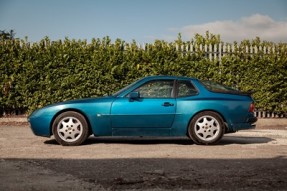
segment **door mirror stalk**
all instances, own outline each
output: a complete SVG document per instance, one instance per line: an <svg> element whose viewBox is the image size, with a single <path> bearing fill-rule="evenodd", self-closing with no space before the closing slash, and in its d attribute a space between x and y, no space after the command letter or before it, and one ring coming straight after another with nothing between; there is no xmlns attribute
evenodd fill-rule
<svg viewBox="0 0 287 191"><path fill-rule="evenodd" d="M131 92L129 96L130 100L130 101L139 100L140 98L140 93L138 92Z"/></svg>

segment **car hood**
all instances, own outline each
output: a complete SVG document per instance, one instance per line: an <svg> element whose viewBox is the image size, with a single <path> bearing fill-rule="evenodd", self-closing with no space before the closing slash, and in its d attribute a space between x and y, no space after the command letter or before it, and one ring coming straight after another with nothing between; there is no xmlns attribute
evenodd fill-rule
<svg viewBox="0 0 287 191"><path fill-rule="evenodd" d="M72 104L77 104L94 103L107 102L111 101L116 97L112 96L108 96L106 97L92 98L88 98L73 100L66 101L53 104L48 105L42 108L36 110L27 118L31 118L29 117L39 115L42 113L46 111L52 112L50 113L56 112L64 106Z"/></svg>

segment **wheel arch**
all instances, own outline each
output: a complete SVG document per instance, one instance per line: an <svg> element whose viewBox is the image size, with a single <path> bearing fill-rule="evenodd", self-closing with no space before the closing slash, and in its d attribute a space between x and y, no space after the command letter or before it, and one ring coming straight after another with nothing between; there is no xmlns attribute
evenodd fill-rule
<svg viewBox="0 0 287 191"><path fill-rule="evenodd" d="M65 112L71 111L76 112L82 115L85 119L88 125L89 132L91 135L92 131L92 130L90 122L88 118L83 111L79 110L80 109L70 108L66 108L68 109L64 109L55 114L52 119L50 123L50 134L53 135L52 128L54 122L57 117L61 114Z"/></svg>
<svg viewBox="0 0 287 191"><path fill-rule="evenodd" d="M228 125L228 123L226 119L222 113L216 110L211 109L207 109L205 110L201 110L193 114L195 115L191 116L191 117L186 128L186 132L187 136L189 134L188 132L190 124L194 117L201 113L206 112L213 112L219 115L223 121L224 127L225 132L227 132L229 128Z"/></svg>

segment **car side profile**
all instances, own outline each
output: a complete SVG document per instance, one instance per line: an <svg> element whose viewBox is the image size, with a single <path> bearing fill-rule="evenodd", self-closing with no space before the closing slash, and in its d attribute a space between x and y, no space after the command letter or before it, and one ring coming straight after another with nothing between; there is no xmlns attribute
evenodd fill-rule
<svg viewBox="0 0 287 191"><path fill-rule="evenodd" d="M68 146L81 145L90 135L99 136L162 136L166 137L179 136L188 136L194 143L207 145L218 143L224 134L238 131L239 130L255 128L254 124L258 119L253 115L254 109L254 102L250 95L228 87L209 81L201 81L195 78L168 76L150 76L139 80L133 83L110 96L98 98L91 98L67 101L46 106L33 112L28 118L32 130L35 135L49 137L53 135L57 142L62 145Z"/></svg>

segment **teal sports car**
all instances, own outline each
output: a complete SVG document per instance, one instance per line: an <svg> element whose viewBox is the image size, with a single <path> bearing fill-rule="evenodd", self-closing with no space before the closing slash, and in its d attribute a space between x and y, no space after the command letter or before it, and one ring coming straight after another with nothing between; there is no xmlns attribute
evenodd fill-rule
<svg viewBox="0 0 287 191"><path fill-rule="evenodd" d="M224 134L238 131L239 130L255 128L254 123L258 120L254 115L254 102L249 93L245 93L232 88L209 81L201 81L194 78L170 76L150 76L137 81L110 96L98 98L92 98L67 101L46 106L33 112L28 118L32 130L35 135L49 137L53 135L57 142L62 145L69 146L81 145L90 135L99 136L162 136L166 137L181 136L188 136L195 144L215 144L219 142Z"/></svg>

